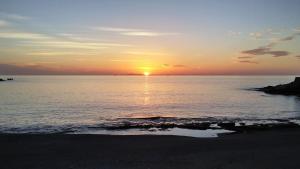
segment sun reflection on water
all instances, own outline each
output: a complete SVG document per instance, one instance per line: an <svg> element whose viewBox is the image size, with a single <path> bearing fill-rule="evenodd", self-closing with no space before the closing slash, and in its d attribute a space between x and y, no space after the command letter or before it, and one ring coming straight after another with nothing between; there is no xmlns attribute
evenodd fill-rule
<svg viewBox="0 0 300 169"><path fill-rule="evenodd" d="M149 103L150 98L149 85L148 80L148 76L145 76L144 83L144 93L143 91L144 99L144 105L148 105Z"/></svg>

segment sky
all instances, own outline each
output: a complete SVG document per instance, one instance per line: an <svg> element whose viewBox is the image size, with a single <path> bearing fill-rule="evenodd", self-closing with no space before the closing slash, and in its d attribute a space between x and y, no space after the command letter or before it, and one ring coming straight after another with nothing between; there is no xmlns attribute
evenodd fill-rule
<svg viewBox="0 0 300 169"><path fill-rule="evenodd" d="M138 75L147 72L153 75L289 75L300 74L300 0L294 0L164 0L47 0L0 0L0 74L22 74L47 75L53 74L96 75Z"/></svg>

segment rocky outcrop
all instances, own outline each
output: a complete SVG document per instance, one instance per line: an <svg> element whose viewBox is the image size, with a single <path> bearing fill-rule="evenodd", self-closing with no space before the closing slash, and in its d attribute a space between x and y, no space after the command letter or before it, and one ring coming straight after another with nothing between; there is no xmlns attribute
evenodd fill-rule
<svg viewBox="0 0 300 169"><path fill-rule="evenodd" d="M269 86L257 89L258 91L262 91L266 93L273 94L291 95L296 95L300 96L300 77L296 77L294 81L290 83L286 84L282 84L275 86Z"/></svg>
<svg viewBox="0 0 300 169"><path fill-rule="evenodd" d="M13 81L15 79L11 78L7 78L6 80L2 78L0 78L0 82L7 81Z"/></svg>

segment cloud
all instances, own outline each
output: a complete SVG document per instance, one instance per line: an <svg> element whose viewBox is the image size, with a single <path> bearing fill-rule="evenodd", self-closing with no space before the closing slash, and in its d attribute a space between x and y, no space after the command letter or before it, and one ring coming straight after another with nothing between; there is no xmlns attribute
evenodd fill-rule
<svg viewBox="0 0 300 169"><path fill-rule="evenodd" d="M79 42L58 40L54 39L56 40L42 41L27 41L22 45L37 46L51 47L60 48L70 48L91 49L104 49L110 47L127 47L131 46L127 44L111 43L92 42Z"/></svg>
<svg viewBox="0 0 300 169"><path fill-rule="evenodd" d="M228 31L228 35L231 36L238 36L242 35L242 32L230 31L232 30Z"/></svg>
<svg viewBox="0 0 300 169"><path fill-rule="evenodd" d="M260 64L256 61L246 60L241 60L238 62L242 63L255 64Z"/></svg>
<svg viewBox="0 0 300 169"><path fill-rule="evenodd" d="M300 35L300 33L295 33L290 36L285 37L280 39L279 41L290 41L294 39L298 36Z"/></svg>
<svg viewBox="0 0 300 169"><path fill-rule="evenodd" d="M289 52L287 51L272 51L270 47L266 46L262 47L256 48L255 49L242 51L243 54L258 55L272 55L274 57L278 57L285 56L289 55Z"/></svg>
<svg viewBox="0 0 300 169"><path fill-rule="evenodd" d="M298 36L300 35L300 33L295 33L293 34L277 40L273 42L266 45L267 46L262 46L254 49L242 51L241 53L243 54L254 55L254 56L261 55L272 55L273 57L277 57L286 56L290 54L290 52L286 51L278 50L280 51L273 50L271 49L275 46L280 43L290 41L294 39Z"/></svg>
<svg viewBox="0 0 300 169"><path fill-rule="evenodd" d="M122 53L132 55L147 56L167 56L168 54L167 53L155 52L149 52L135 51L126 51L128 52L124 52Z"/></svg>
<svg viewBox="0 0 300 169"><path fill-rule="evenodd" d="M165 68L172 68L170 67L177 68L181 68L188 67L186 65L176 64L178 65L165 64L160 65Z"/></svg>
<svg viewBox="0 0 300 169"><path fill-rule="evenodd" d="M150 37L165 36L173 35L177 35L179 33L167 33L151 32L142 31L139 31L135 32L125 32L121 33L122 35L131 36L139 36Z"/></svg>
<svg viewBox="0 0 300 169"><path fill-rule="evenodd" d="M102 31L117 32L129 32L140 31L144 31L140 29L123 28L109 27L92 27L92 29Z"/></svg>
<svg viewBox="0 0 300 169"><path fill-rule="evenodd" d="M179 65L173 65L173 67L178 68L183 68L187 66L185 65L177 64Z"/></svg>
<svg viewBox="0 0 300 169"><path fill-rule="evenodd" d="M252 39L261 40L268 40L273 38L270 38L270 36L279 35L281 34L280 31L276 31L270 28L268 29L257 32L253 32L249 33L249 35Z"/></svg>
<svg viewBox="0 0 300 169"><path fill-rule="evenodd" d="M293 31L296 32L300 32L300 28L294 28Z"/></svg>
<svg viewBox="0 0 300 169"><path fill-rule="evenodd" d="M97 55L97 53L81 52L53 52L46 51L42 52L34 52L28 53L25 55L38 56L53 56L66 55L70 55L74 56L79 55Z"/></svg>
<svg viewBox="0 0 300 169"><path fill-rule="evenodd" d="M263 36L261 32L252 32L254 33L250 33L250 36L256 39L261 39Z"/></svg>
<svg viewBox="0 0 300 169"><path fill-rule="evenodd" d="M132 36L149 37L165 36L174 35L178 35L179 33L161 32L156 32L143 29L124 28L115 27L92 27L92 29L100 31L116 32L122 35L128 36Z"/></svg>
<svg viewBox="0 0 300 169"><path fill-rule="evenodd" d="M46 39L51 39L50 37L42 34L33 33L21 32L0 32L0 38L13 39L25 39L29 40Z"/></svg>
<svg viewBox="0 0 300 169"><path fill-rule="evenodd" d="M109 61L113 62L138 62L141 60L131 59L113 59Z"/></svg>
<svg viewBox="0 0 300 169"><path fill-rule="evenodd" d="M0 39L13 39L20 40L19 45L26 46L38 46L47 47L64 48L68 48L95 49L101 49L111 47L129 47L133 45L127 44L114 43L108 42L110 43L104 42L91 42L83 39L79 41L78 39L76 40L70 39L66 40L61 37L45 35L45 34L34 33L26 32L16 32L18 31L12 32L6 32L0 31Z"/></svg>
<svg viewBox="0 0 300 169"><path fill-rule="evenodd" d="M274 30L270 28L266 30L267 33L273 35L280 35L281 34L280 31L274 31Z"/></svg>
<svg viewBox="0 0 300 169"><path fill-rule="evenodd" d="M45 68L47 67L40 66L36 64L19 65L7 64L0 64L0 74L7 75L33 75L31 74L38 75L45 75L56 74L59 73L53 70Z"/></svg>
<svg viewBox="0 0 300 169"><path fill-rule="evenodd" d="M99 41L99 39L94 39L80 36L72 34L66 33L61 33L56 35L58 35L58 36L63 38L66 39L77 41Z"/></svg>
<svg viewBox="0 0 300 169"><path fill-rule="evenodd" d="M280 41L289 41L294 39L294 36L290 36L280 39Z"/></svg>
<svg viewBox="0 0 300 169"><path fill-rule="evenodd" d="M9 23L8 22L4 20L0 20L0 27L4 27L9 25Z"/></svg>
<svg viewBox="0 0 300 169"><path fill-rule="evenodd" d="M254 57L255 56L239 56L238 59L250 59Z"/></svg>
<svg viewBox="0 0 300 169"><path fill-rule="evenodd" d="M17 20L27 20L32 19L30 17L26 16L24 16L16 14L8 13L0 12L0 16L8 19Z"/></svg>
<svg viewBox="0 0 300 169"><path fill-rule="evenodd" d="M52 41L27 41L20 45L27 46L36 46L60 48L70 48L79 49L77 48L84 49L100 49L107 48L107 47L100 45L99 45L95 43L83 43L79 42L63 41L56 40Z"/></svg>

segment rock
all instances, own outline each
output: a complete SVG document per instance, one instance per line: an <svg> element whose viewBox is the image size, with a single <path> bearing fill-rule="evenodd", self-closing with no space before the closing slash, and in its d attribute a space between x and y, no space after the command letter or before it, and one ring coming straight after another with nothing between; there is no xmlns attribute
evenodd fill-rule
<svg viewBox="0 0 300 169"><path fill-rule="evenodd" d="M269 86L257 89L258 91L262 91L266 93L273 94L291 95L299 95L300 97L300 77L296 77L294 81L290 83L286 84L282 84L275 86Z"/></svg>
<svg viewBox="0 0 300 169"><path fill-rule="evenodd" d="M0 81L6 81L4 79L0 78Z"/></svg>
<svg viewBox="0 0 300 169"><path fill-rule="evenodd" d="M219 125L217 126L219 126L224 129L231 130L233 130L235 127L235 122L221 122L217 124Z"/></svg>

